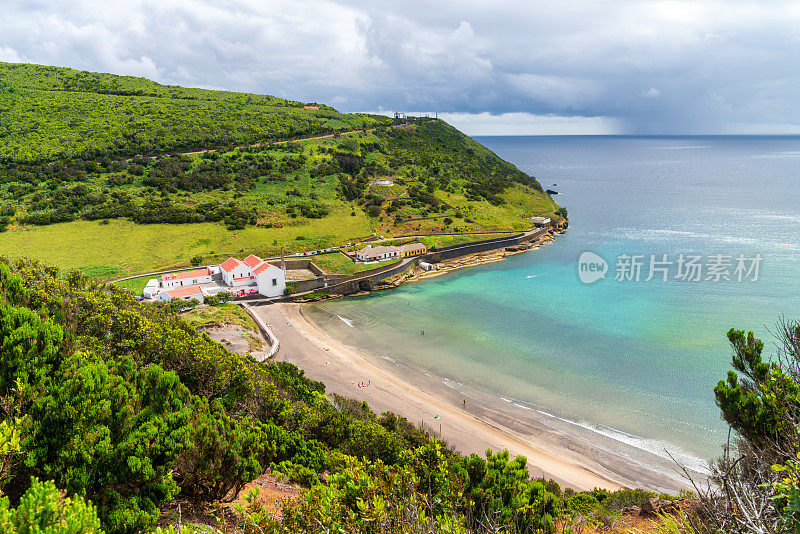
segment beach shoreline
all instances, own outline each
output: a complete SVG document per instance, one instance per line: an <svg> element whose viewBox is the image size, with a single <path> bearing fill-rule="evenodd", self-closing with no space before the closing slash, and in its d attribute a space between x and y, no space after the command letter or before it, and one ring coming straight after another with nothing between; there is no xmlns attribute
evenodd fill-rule
<svg viewBox="0 0 800 534"><path fill-rule="evenodd" d="M497 450L508 449L513 456L525 455L532 476L555 479L560 485L581 491L599 487L612 490L624 487L642 487L656 491L675 493L690 486L677 475L666 475L662 470L643 467L646 461L637 461L599 443L603 438L577 427L565 433L563 424L554 428L551 414L539 413L517 404L500 405L492 395L427 373L346 345L334 339L304 313L305 304L281 303L253 308L275 331L283 346L275 359L289 361L304 370L307 376L325 383L327 393L335 393L367 402L376 413L391 411L406 418L415 425L423 425L439 435L462 454L476 453L482 456L487 449Z"/></svg>

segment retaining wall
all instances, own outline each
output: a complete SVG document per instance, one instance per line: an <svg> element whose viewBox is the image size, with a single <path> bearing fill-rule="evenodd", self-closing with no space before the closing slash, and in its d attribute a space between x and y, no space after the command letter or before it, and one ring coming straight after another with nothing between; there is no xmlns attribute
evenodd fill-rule
<svg viewBox="0 0 800 534"><path fill-rule="evenodd" d="M385 279L400 273L414 266L415 261L411 260L406 263L402 260L400 262L387 267L385 266L381 268L380 272L364 275L359 272L359 276L337 284L329 285L327 290L336 293L345 294L354 293L363 290L371 290L375 284Z"/></svg>
<svg viewBox="0 0 800 534"><path fill-rule="evenodd" d="M304 280L287 282L287 285L291 285L294 289L294 293L299 293L312 290L321 288L325 286L325 279L322 277L316 277L318 278Z"/></svg>
<svg viewBox="0 0 800 534"><path fill-rule="evenodd" d="M549 232L549 228L545 227L529 233L522 233L506 237L489 239L475 242L432 249L431 252L420 257L429 262L436 263L446 260L455 258L469 254L480 253L530 242L538 239Z"/></svg>
<svg viewBox="0 0 800 534"><path fill-rule="evenodd" d="M248 304L241 302L240 305L250 317L254 320L262 334L266 339L270 346L270 350L264 354L262 361L268 360L274 357L278 350L279 350L280 344L278 339L267 324L262 320L260 316L252 310Z"/></svg>
<svg viewBox="0 0 800 534"><path fill-rule="evenodd" d="M384 271L395 267L403 263L403 259L400 259L395 262L370 269L358 272L354 274L350 275L345 275L349 277L345 280L351 280L363 278L370 275L384 272Z"/></svg>

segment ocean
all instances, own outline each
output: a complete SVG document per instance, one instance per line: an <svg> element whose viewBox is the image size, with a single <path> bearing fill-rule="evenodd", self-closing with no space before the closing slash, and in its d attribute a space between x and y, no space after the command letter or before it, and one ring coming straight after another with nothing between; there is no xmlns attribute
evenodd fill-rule
<svg viewBox="0 0 800 534"><path fill-rule="evenodd" d="M307 308L307 314L332 336L386 361L401 362L454 386L495 396L498 405L524 407L559 423L564 433L576 428L618 443L623 450L645 451L663 458L671 456L697 470L719 453L727 432L714 401L713 388L730 367L731 351L725 333L731 328L752 330L766 342L766 354L775 355L774 330L781 317L800 320L800 137L480 137L476 140L538 179L544 187L560 192L554 199L569 210L570 228L552 244L496 264L466 269L444 276L364 297L324 302ZM589 251L607 263L605 276L586 284L579 275L579 258Z"/></svg>

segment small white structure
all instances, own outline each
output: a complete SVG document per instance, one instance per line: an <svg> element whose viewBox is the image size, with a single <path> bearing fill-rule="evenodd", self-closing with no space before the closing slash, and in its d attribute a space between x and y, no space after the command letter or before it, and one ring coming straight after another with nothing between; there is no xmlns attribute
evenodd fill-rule
<svg viewBox="0 0 800 534"><path fill-rule="evenodd" d="M552 221L548 218L546 217L540 217L536 216L538 217L530 217L528 220L534 223L535 226L540 227L544 226L550 223Z"/></svg>
<svg viewBox="0 0 800 534"><path fill-rule="evenodd" d="M425 271L430 271L435 268L432 264L425 262L420 261L422 262L419 262L419 267Z"/></svg>
<svg viewBox="0 0 800 534"><path fill-rule="evenodd" d="M143 290L142 294L145 298L149 299L153 299L157 295L161 289L158 279L150 279Z"/></svg>
<svg viewBox="0 0 800 534"><path fill-rule="evenodd" d="M362 261L372 261L381 260L399 257L401 256L401 251L398 247L392 246L381 246L373 247L370 245L367 246L356 252L356 257Z"/></svg>
<svg viewBox="0 0 800 534"><path fill-rule="evenodd" d="M161 276L161 286L165 289L208 283L212 282L212 277L210 269L206 267L201 269L165 274Z"/></svg>
<svg viewBox="0 0 800 534"><path fill-rule="evenodd" d="M158 294L160 300L169 301L173 299L189 300L196 299L203 303L204 299L204 294L202 290L199 286L187 286L163 291Z"/></svg>

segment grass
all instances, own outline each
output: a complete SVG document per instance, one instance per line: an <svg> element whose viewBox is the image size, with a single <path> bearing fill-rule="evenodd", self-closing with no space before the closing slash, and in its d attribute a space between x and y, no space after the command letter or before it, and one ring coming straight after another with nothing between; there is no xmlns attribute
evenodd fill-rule
<svg viewBox="0 0 800 534"><path fill-rule="evenodd" d="M147 283L151 279L155 276L144 276L121 281L116 284L120 286L131 291L135 296L141 296L144 289Z"/></svg>
<svg viewBox="0 0 800 534"><path fill-rule="evenodd" d="M237 325L249 331L257 332L257 328L251 317L238 305L230 303L226 303L216 306L200 306L193 309L182 314L182 317L194 328L223 323L228 323Z"/></svg>
<svg viewBox="0 0 800 534"><path fill-rule="evenodd" d="M373 224L363 212L356 212L356 216L350 216L350 211L346 210L322 219L304 220L297 225L278 228L248 227L242 230L232 231L217 223L203 223L188 225L170 225L166 224L140 225L124 220L111 220L106 226L90 221L78 221L38 227L17 227L0 234L0 251L9 258L24 257L41 260L68 269L78 269L104 279L171 268L189 267L191 258L200 254L204 264L220 262L231 256L241 257L252 253L265 257L279 255L281 244L286 245L287 252L311 250L333 246L373 232Z"/></svg>
<svg viewBox="0 0 800 534"><path fill-rule="evenodd" d="M162 85L143 78L77 71L72 69L0 62L0 107L4 108L4 135L0 137L0 158L18 161L37 161L79 156L93 157L101 153L143 153L295 137L390 123L390 118L357 114L343 114L321 104L319 110L304 110L303 103L270 96Z"/></svg>
<svg viewBox="0 0 800 534"><path fill-rule="evenodd" d="M506 233L500 234L477 234L455 235L432 236L424 237L418 240L430 249L434 247L443 247L463 244L482 240L510 236Z"/></svg>
<svg viewBox="0 0 800 534"><path fill-rule="evenodd" d="M354 274L363 271L386 265L398 261L395 259L384 260L380 262L367 264L359 262L354 262L348 258L345 254L339 253L319 255L313 258L313 262L324 271L331 274Z"/></svg>

